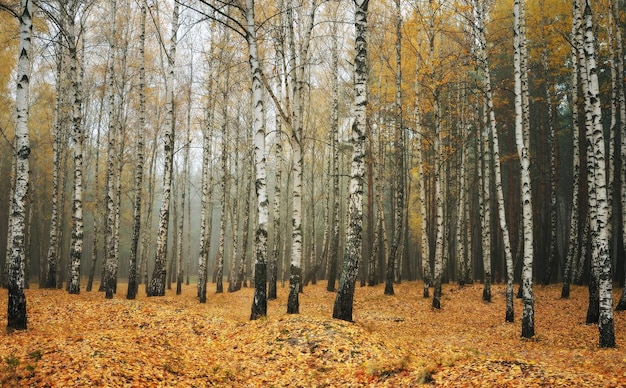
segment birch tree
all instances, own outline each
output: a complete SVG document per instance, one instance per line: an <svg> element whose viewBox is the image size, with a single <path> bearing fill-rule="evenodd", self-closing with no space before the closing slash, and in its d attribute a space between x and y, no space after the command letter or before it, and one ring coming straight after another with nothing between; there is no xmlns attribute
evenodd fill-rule
<svg viewBox="0 0 626 388"><path fill-rule="evenodd" d="M523 103L528 99L522 94L528 90L522 83L525 78L522 73L524 69L523 63L526 50L525 23L524 16L525 0L514 0L514 70L515 92L515 132L516 144L521 166L521 181L523 240L523 256L522 283L523 306L522 327L522 336L526 338L534 337L534 300L532 279L533 253L533 228L531 183L529 149L528 140L525 134L525 119Z"/></svg>
<svg viewBox="0 0 626 388"><path fill-rule="evenodd" d="M81 4L80 0L66 2L65 6L68 17L68 23L66 33L69 55L69 77L71 81L72 89L72 135L74 144L74 152L73 156L74 162L72 224L72 229L70 259L69 293L77 295L80 291L80 264L83 248L83 153L84 137L82 125L82 93L80 80L78 72L79 63L78 58L78 35L76 31L76 18Z"/></svg>
<svg viewBox="0 0 626 388"><path fill-rule="evenodd" d="M11 234L10 247L10 257L8 283L8 297L7 330L27 330L27 322L26 297L24 292L25 282L25 211L29 185L29 166L30 144L28 123L30 79L31 50L33 5L31 0L22 0L18 17L20 25L20 38L17 73L16 98L16 120L15 137L16 179L15 189L12 199L13 208L10 221Z"/></svg>
<svg viewBox="0 0 626 388"><path fill-rule="evenodd" d="M619 128L621 143L620 156L622 161L620 174L621 180L621 196L620 200L621 206L621 219L626 221L626 128L626 101L625 92L626 84L618 82ZM624 69L624 53L622 33L617 22L615 35L616 45L616 54L615 58L617 71L617 78L623 80L625 76ZM616 307L616 311L621 311L626 310L626 287L622 290L622 294ZM613 14L613 19L615 22L619 20L619 1L611 1L612 6L611 10ZM626 227L622 226L622 243L626 248ZM626 281L626 270L624 275Z"/></svg>
<svg viewBox="0 0 626 388"><path fill-rule="evenodd" d="M268 235L267 228L269 214L266 187L265 129L264 122L264 106L262 92L262 74L259 61L256 32L254 5L254 0L246 0L245 7L245 37L248 45L250 72L252 83L252 98L251 103L253 110L253 119L252 124L254 136L255 178L255 186L257 198L257 212L258 216L255 240L255 289L251 313L251 320L257 319L267 315L267 239Z"/></svg>
<svg viewBox="0 0 626 388"><path fill-rule="evenodd" d="M107 158L106 199L106 205L107 213L105 225L106 247L105 246L106 257L106 261L103 267L103 284L101 284L100 289L105 291L105 297L109 299L113 297L116 279L115 278L115 269L117 266L117 259L115 245L116 236L115 222L116 218L115 211L116 194L114 176L115 178L117 143L117 127L114 118L115 94L114 80L115 78L114 70L116 46L116 40L115 36L116 26L115 18L117 6L117 0L111 0L110 3L109 35L108 80L107 90L109 107L109 120Z"/></svg>
<svg viewBox="0 0 626 388"><path fill-rule="evenodd" d="M157 234L157 247L154 270L148 291L148 296L163 296L165 291L167 256L167 246L168 228L170 208L172 184L174 141L174 127L175 129L173 98L174 94L173 86L179 12L179 7L177 2L175 2L172 15L170 44L167 59L166 90L166 113L165 130L163 135L164 147L164 165L162 201L160 211L159 224Z"/></svg>
<svg viewBox="0 0 626 388"><path fill-rule="evenodd" d="M145 38L146 18L147 12L145 4L141 4L141 10L139 48L140 63L139 68L139 128L137 132L136 153L137 160L135 166L134 189L133 224L133 235L132 235L129 265L129 278L128 282L127 299L135 299L138 290L137 273L138 244L141 230L141 217L142 197L144 158L144 133L146 126L146 98L145 94L146 90L145 57Z"/></svg>
<svg viewBox="0 0 626 388"><path fill-rule="evenodd" d="M58 244L59 222L61 217L60 210L60 198L61 194L60 185L60 175L62 147L61 120L61 111L60 107L61 103L61 87L62 83L64 59L62 35L59 34L58 41L56 45L57 51L56 57L57 65L57 81L55 103L55 113L53 127L53 145L52 188L53 192L52 197L50 222L49 243L46 260L47 264L46 269L46 288L56 288L57 269L58 257Z"/></svg>
<svg viewBox="0 0 626 388"><path fill-rule="evenodd" d="M347 239L339 285L333 309L333 318L352 322L355 284L358 273L358 267L362 251L362 231L363 211L362 206L364 171L364 150L366 133L367 107L367 75L368 71L367 52L367 15L369 0L354 0L355 8L355 34L354 87L355 98L353 110L354 118L351 133L351 143L353 147L350 174L348 224Z"/></svg>
<svg viewBox="0 0 626 388"><path fill-rule="evenodd" d="M580 132L578 116L578 93L579 87L578 44L572 44L572 55L571 53L572 67L571 75L572 83L571 101L572 117L572 139L573 143L572 170L572 206L569 225L568 248L564 271L561 298L569 298L570 292L570 283L575 274L575 270L579 253L580 220L580 165L581 161L580 142ZM580 18L572 17L572 39L574 39L575 35L580 29Z"/></svg>
<svg viewBox="0 0 626 388"><path fill-rule="evenodd" d="M327 261L328 270L327 275L327 291L334 292L337 273L339 250L339 211L340 207L339 186L339 124L339 52L340 38L338 34L338 23L336 20L332 26L332 33L335 38L332 43L331 52L331 69L332 75L331 98L330 132L329 134L331 146L331 168L332 179L331 188L332 192L331 221L331 226L329 246Z"/></svg>
<svg viewBox="0 0 626 388"><path fill-rule="evenodd" d="M475 18L476 37L479 45L477 52L478 60L483 69L483 91L487 109L486 115L492 135L492 142L495 182L498 207L498 214L499 222L502 233L507 273L506 296L506 309L505 320L508 322L514 322L513 291L513 281L514 273L512 251L510 240L509 230L506 218L506 210L502 186L502 179L499 144L499 138L494 109L492 91L490 69L486 51L487 46L484 20L485 14L485 2L481 0L476 3Z"/></svg>
<svg viewBox="0 0 626 388"><path fill-rule="evenodd" d="M615 341L612 300L611 260L609 250L609 211L606 181L605 144L601 119L602 114L599 95L598 69L596 65L595 40L591 4L589 0L585 0L583 4L584 40L584 51L588 76L588 99L591 110L590 115L586 114L587 128L591 127L592 138L588 139L592 147L594 168L593 172L594 178L593 193L590 193L590 208L595 208L596 216L591 218L591 224L595 237L592 243L592 260L596 260L599 299L599 347L615 347Z"/></svg>
<svg viewBox="0 0 626 388"><path fill-rule="evenodd" d="M397 261L399 261L398 253L398 249L403 237L404 189L403 181L404 173L404 147L402 131L402 114L402 80L401 65L402 17L400 0L395 0L396 16L396 89L394 143L395 151L395 191L394 196L395 206L393 238L388 261L384 294L389 295L394 295L393 285L396 275Z"/></svg>

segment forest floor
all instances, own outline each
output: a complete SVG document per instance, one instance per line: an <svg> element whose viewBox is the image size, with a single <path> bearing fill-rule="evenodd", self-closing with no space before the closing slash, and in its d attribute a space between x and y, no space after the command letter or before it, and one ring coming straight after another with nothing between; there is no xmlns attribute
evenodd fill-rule
<svg viewBox="0 0 626 388"><path fill-rule="evenodd" d="M279 299L268 303L268 316L263 320L249 321L253 290L248 288L235 293L209 294L207 304L198 304L195 285L184 286L182 295L177 296L169 289L164 297L146 298L141 285L139 298L131 301L125 299L126 285L120 283L117 296L107 301L102 293L82 291L80 295L70 295L63 290L27 289L28 331L0 334L0 387L173 386L191 387L214 386L413 386L423 383L441 386L575 386L614 387L626 385L626 312L615 313L617 349L598 349L598 327L586 324L587 289L573 286L570 300L560 300L560 285L535 286L535 337L530 340L521 339L521 300L515 300L516 323L505 323L504 285L494 285L492 303L481 302L482 286L476 283L462 288L452 284L444 285L441 311L431 309L431 300L422 298L422 284L407 281L395 286L396 296L383 296L383 286L356 288L353 323L331 319L335 293L326 292L326 282L305 288L300 297L300 315L286 315L287 287L279 289ZM0 290L0 309L5 320L7 289Z"/></svg>

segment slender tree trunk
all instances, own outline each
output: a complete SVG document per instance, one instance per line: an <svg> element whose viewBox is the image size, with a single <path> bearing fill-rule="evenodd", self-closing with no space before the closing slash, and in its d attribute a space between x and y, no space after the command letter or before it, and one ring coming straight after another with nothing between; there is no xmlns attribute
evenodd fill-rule
<svg viewBox="0 0 626 388"><path fill-rule="evenodd" d="M487 106L487 101L485 101L483 113L483 129L481 132L481 153L483 161L482 186L481 209L482 218L481 222L482 226L482 248L484 279L484 283L482 299L487 302L491 302L491 209L491 160L490 155L491 151L490 142L490 137L489 133L491 128L488 128L489 112Z"/></svg>
<svg viewBox="0 0 626 388"><path fill-rule="evenodd" d="M598 268L599 308L599 347L615 347L615 341L612 300L611 257L609 251L609 211L606 181L605 144L601 119L602 115L599 96L599 86L595 55L595 39L593 27L591 4L589 0L585 0L583 13L584 17L584 49L589 79L588 97L590 101L591 113L591 121L586 124L592 127L592 138L587 140L591 142L594 155L594 193L590 195L590 209L595 207L596 216L591 219L591 226L595 231L596 237L593 241L593 252L592 257Z"/></svg>
<svg viewBox="0 0 626 388"><path fill-rule="evenodd" d="M242 286L246 286L246 272L248 252L249 228L250 222L250 218L246 216L246 221L243 226L242 247L241 257L239 267L237 271L234 289L235 291L240 290ZM250 196L252 181L252 176L253 164L251 160L246 163L247 165L245 177L246 186L244 190L244 215L250 215ZM248 143L251 144L251 139L248 137Z"/></svg>
<svg viewBox="0 0 626 388"><path fill-rule="evenodd" d="M402 92L401 85L402 81L401 66L401 41L402 37L401 33L402 21L400 0L395 0L396 10L396 83L395 120L394 140L395 154L395 191L394 195L395 205L393 238L388 261L384 294L389 296L394 294L393 284L397 274L397 267L399 259L398 254L398 249L402 239L403 227L404 199L404 187L403 183L404 171L404 160L403 156L404 148L402 130L403 121L402 112Z"/></svg>
<svg viewBox="0 0 626 388"><path fill-rule="evenodd" d="M534 337L534 304L532 270L534 253L533 248L533 229L531 184L529 151L528 142L525 135L526 118L524 114L524 103L527 99L523 95L528 89L522 84L525 78L522 73L525 69L523 65L526 41L525 34L525 23L524 16L525 0L514 0L514 43L515 101L515 117L516 143L521 165L522 209L524 253L522 276L523 309L522 324L522 336L526 338Z"/></svg>
<svg viewBox="0 0 626 388"><path fill-rule="evenodd" d="M157 235L157 249L154 269L150 285L148 291L148 296L164 296L165 292L167 253L167 246L168 228L170 208L173 164L174 142L174 127L175 129L173 98L174 96L173 83L178 24L178 19L179 5L175 3L173 10L170 46L168 57L168 65L166 79L166 117L164 139L164 166L162 204L161 204L159 224Z"/></svg>
<svg viewBox="0 0 626 388"><path fill-rule="evenodd" d="M349 321L353 319L353 305L355 284L358 273L358 266L362 253L362 225L363 213L362 204L364 173L364 144L366 135L367 107L367 75L368 71L367 54L367 20L368 0L354 0L356 6L355 13L355 19L356 37L354 89L355 93L354 112L355 119L352 126L351 139L353 150L350 177L349 204L347 240L339 285L333 311L333 318Z"/></svg>
<svg viewBox="0 0 626 388"><path fill-rule="evenodd" d="M106 292L105 297L109 299L113 297L113 293L114 282L113 275L115 263L117 259L115 255L115 197L114 176L117 147L117 128L114 117L115 95L115 91L114 82L115 78L114 69L116 44L115 39L115 18L117 6L116 0L111 1L109 33L109 55L108 74L109 78L108 82L109 116L108 146L107 153L107 168L106 189L107 187L106 202L107 214L105 226L106 252L106 261L103 267L102 281L100 288Z"/></svg>
<svg viewBox="0 0 626 388"><path fill-rule="evenodd" d="M185 216L186 194L188 183L189 156L191 143L191 125L190 114L188 113L187 127L185 141L185 145L181 189L181 216L178 228L178 236L177 261L176 292L177 296L182 293L183 273L183 252ZM189 95L188 104L191 104L191 83L189 86Z"/></svg>
<svg viewBox="0 0 626 388"><path fill-rule="evenodd" d="M565 265L561 298L569 298L570 292L570 285L578 261L580 228L580 201L579 197L580 187L580 167L581 159L579 134L580 134L578 115L579 66L574 65L578 63L578 44L572 44L572 63L574 64L572 68L572 104L571 102L572 116L573 164L572 169L572 206L570 220L570 227L568 243L568 251ZM580 21L574 18L572 25L572 36L575 36L576 31L581 28L576 24Z"/></svg>
<svg viewBox="0 0 626 388"><path fill-rule="evenodd" d="M213 189L212 180L212 160L213 116L214 103L211 103L206 109L207 115L205 124L203 130L203 158L202 162L201 199L200 232L197 293L200 303L206 303L206 293L208 268L208 259L211 234L211 223L213 211L212 198ZM211 77L208 86L209 95L213 94L213 85ZM208 52L213 53L213 44Z"/></svg>
<svg viewBox="0 0 626 388"><path fill-rule="evenodd" d="M287 313L292 314L299 313L299 294L301 290L302 276L302 239L303 235L302 224L302 200L303 188L302 184L303 162L303 118L304 108L303 104L304 70L308 57L308 49L314 21L315 4L313 0L309 6L309 10L306 16L306 29L304 38L299 51L301 62L297 62L294 31L293 3L287 9L287 39L289 55L289 74L291 79L292 95L291 128L291 145L294 158L292 168L293 172L292 233L292 241L290 275L290 291L287 304Z"/></svg>
<svg viewBox="0 0 626 388"><path fill-rule="evenodd" d="M98 123L96 131L96 138L95 147L96 157L95 155L94 187L93 191L94 193L93 230L91 261L86 289L87 292L92 291L94 277L97 264L100 229L101 216L100 207L100 195L99 174L100 152L101 124L101 120L104 104L104 93L103 93L100 100L100 105Z"/></svg>
<svg viewBox="0 0 626 388"><path fill-rule="evenodd" d="M339 149L338 145L339 137L338 131L339 99L339 82L338 65L339 39L333 39L332 54L332 94L330 131L332 160L332 196L331 225L332 227L327 262L328 269L327 274L327 291L331 292L335 292L335 283L337 275L338 258L339 252L339 209L340 205L339 188ZM333 27L334 35L337 36L337 23L333 23Z"/></svg>
<svg viewBox="0 0 626 388"><path fill-rule="evenodd" d="M27 322L26 297L24 292L25 282L25 252L24 240L25 204L28 193L29 181L29 163L30 147L28 122L29 108L30 68L31 59L32 19L33 8L31 0L22 0L21 4L20 27L20 37L16 92L16 126L15 131L16 185L12 199L13 207L11 214L11 225L10 256L8 284L7 330L27 330Z"/></svg>
<svg viewBox="0 0 626 388"><path fill-rule="evenodd" d="M625 92L626 84L620 82L618 90L619 114L619 128L621 143L620 155L621 163L620 177L621 179L621 195L620 199L621 207L621 219L623 224L626 219L626 103ZM617 48L616 63L618 74L618 79L623 80L625 76L624 71L624 54L622 34L617 21L619 20L619 1L612 0L612 6L613 18L616 23L616 44ZM624 287L619 301L616 307L616 311L621 311L626 310L626 287ZM624 250L626 250L626 227L621 226L622 234L622 242ZM626 283L626 270L624 276L623 283Z"/></svg>
<svg viewBox="0 0 626 388"><path fill-rule="evenodd" d="M276 167L274 179L275 183L274 190L273 228L273 243L272 254L269 265L269 272L270 276L269 281L268 299L273 300L277 299L277 289L278 263L280 255L281 242L280 221L281 191L283 157L282 140L282 118L277 115L276 120L276 131L274 141L274 154ZM282 91L282 82L281 80L278 90Z"/></svg>
<svg viewBox="0 0 626 388"><path fill-rule="evenodd" d="M228 100L227 91L224 89L223 98L223 113L224 121L222 127L222 142L221 159L222 181L221 179L222 195L221 202L222 206L220 218L220 227L219 244L216 259L216 293L223 293L223 276L225 243L225 239L228 211L228 205L227 200L229 196L226 194L230 191L228 175L228 160L229 150L228 146L230 141L229 134L229 129L227 121L227 108ZM228 70L225 77L228 79Z"/></svg>
<svg viewBox="0 0 626 388"><path fill-rule="evenodd" d="M141 5L141 11L140 37L139 48L140 57L139 80L139 129L137 133L136 153L137 159L135 169L135 185L134 189L135 193L133 212L133 233L131 243L128 286L126 299L135 299L138 290L137 271L138 246L141 228L141 216L144 158L144 136L146 117L146 99L145 92L146 88L145 73L145 32L146 16L147 12L145 3Z"/></svg>
<svg viewBox="0 0 626 388"><path fill-rule="evenodd" d="M75 18L77 10L77 4L74 3L72 9L69 13L67 32L67 39L69 46L69 75L72 85L72 118L74 149L74 178L73 183L72 234L70 256L71 259L69 285L69 294L80 294L80 265L83 247L83 239L84 235L83 228L83 154L84 136L82 126L82 98L81 83L79 79L78 70L79 63L78 61L77 44L78 38L75 33Z"/></svg>
<svg viewBox="0 0 626 388"><path fill-rule="evenodd" d="M479 62L482 62L484 70L484 79L485 97L487 106L487 110L492 136L494 171L499 220L502 233L506 265L507 276L506 285L506 305L505 322L514 322L514 310L513 301L514 297L513 284L514 270L512 250L510 240L509 230L506 218L506 210L502 185L502 178L499 145L499 138L493 106L492 90L489 65L486 53L486 36L484 22L484 2L481 0L479 9L476 14L477 20L478 38L480 46L479 53Z"/></svg>
<svg viewBox="0 0 626 388"><path fill-rule="evenodd" d="M441 287L443 268L443 254L444 217L442 191L442 183L441 172L442 166L441 162L442 158L441 135L441 122L438 92L435 92L434 101L434 105L435 125L436 129L434 146L435 152L435 191L434 191L436 207L436 231L434 267L434 285L432 307L437 309L441 309Z"/></svg>
<svg viewBox="0 0 626 388"><path fill-rule="evenodd" d="M61 127L61 89L63 73L64 56L61 42L57 43L57 81L55 101L55 112L53 128L54 132L53 146L52 187L53 193L52 197L49 239L49 247L47 253L47 257L46 288L56 288L58 255L58 239L60 211L59 204L61 193L59 174L61 166L62 142ZM60 35L59 40L64 39Z"/></svg>
<svg viewBox="0 0 626 388"><path fill-rule="evenodd" d="M430 246L428 232L428 220L426 204L426 185L427 181L426 177L427 167L424 163L424 158L423 143L426 138L425 131L421 125L421 112L419 104L419 97L420 93L419 84L419 57L416 61L414 92L415 103L414 110L415 123L418 136L415 146L416 164L418 166L419 176L416 189L418 193L418 201L419 213L421 221L421 245L422 267L422 274L424 283L423 294L423 298L429 298L429 286L431 281L430 266Z"/></svg>
<svg viewBox="0 0 626 388"><path fill-rule="evenodd" d="M255 186L257 198L257 210L258 216L255 240L255 289L251 312L251 321L267 315L267 248L268 201L266 189L265 131L264 122L264 106L262 92L261 70L258 56L254 9L254 0L246 0L246 35L249 52L249 60L252 83L252 97L253 121L255 168L256 175L255 180Z"/></svg>
<svg viewBox="0 0 626 388"><path fill-rule="evenodd" d="M543 285L548 285L551 281L554 264L559 262L557 246L557 178L556 151L557 143L555 140L555 128L554 123L551 85L548 77L544 82L546 103L548 111L548 142L550 162L549 171L550 193L550 204L549 208L550 214L550 232L548 254L548 261L545 274L543 281ZM549 74L547 44L545 34L545 29L543 15L545 0L539 1L541 24L541 63L545 74Z"/></svg>

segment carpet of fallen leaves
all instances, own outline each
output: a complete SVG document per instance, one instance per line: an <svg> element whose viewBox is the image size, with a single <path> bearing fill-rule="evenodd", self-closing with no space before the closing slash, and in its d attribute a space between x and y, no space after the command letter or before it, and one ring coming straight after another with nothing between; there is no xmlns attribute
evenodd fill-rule
<svg viewBox="0 0 626 388"><path fill-rule="evenodd" d="M626 313L615 313L617 349L598 349L598 327L585 325L587 289L573 286L570 300L559 300L561 286L535 287L536 337L531 340L520 339L521 301L516 299L516 319L514 324L504 322L504 287L493 285L493 303L481 302L482 286L477 284L467 286L445 285L441 311L430 308L431 300L422 298L420 283L405 282L395 286L396 296L383 296L383 286L356 288L353 324L331 318L335 294L326 291L325 282L306 287L300 298L300 315L286 315L287 288L279 288L279 299L268 303L268 318L249 322L253 289L209 295L207 304L198 304L195 285L184 286L182 295L177 296L169 289L165 297L125 299L126 286L121 284L114 299L106 300L102 293L93 292L70 295L63 290L26 289L28 308L28 331L0 334L0 386L68 387L79 386L181 386L185 387L222 386L413 386L423 383L444 386L578 386L611 387L626 386ZM0 292L0 309L6 313L7 290Z"/></svg>

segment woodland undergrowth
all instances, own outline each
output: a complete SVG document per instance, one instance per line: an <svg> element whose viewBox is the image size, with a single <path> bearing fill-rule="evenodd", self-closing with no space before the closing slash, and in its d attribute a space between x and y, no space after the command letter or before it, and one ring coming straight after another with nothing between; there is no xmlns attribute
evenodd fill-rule
<svg viewBox="0 0 626 388"><path fill-rule="evenodd" d="M0 333L0 387L169 386L197 387L210 386L288 386L293 387L354 386L412 386L423 384L446 386L626 386L626 312L615 313L617 349L599 349L597 326L585 324L588 295L585 287L573 287L570 300L560 300L560 286L535 287L535 338L526 341L520 337L521 301L516 299L516 323L504 323L505 303L503 285L492 285L492 303L481 302L482 285L444 285L441 310L432 310L430 300L421 297L422 286L414 281L395 285L395 296L383 296L383 286L356 288L353 323L331 319L335 294L327 292L325 282L305 288L300 297L300 315L286 315L287 287L279 289L278 300L268 302L268 318L249 322L253 289L247 288L235 293L209 294L207 304L198 304L195 285L183 286L183 294L177 296L169 289L164 297L147 298L142 291L136 300L125 300L126 284L119 284L117 296L107 301L101 292L83 292L79 295L70 295L62 290L26 289L28 308L28 331ZM7 312L7 290L0 290L0 311Z"/></svg>

